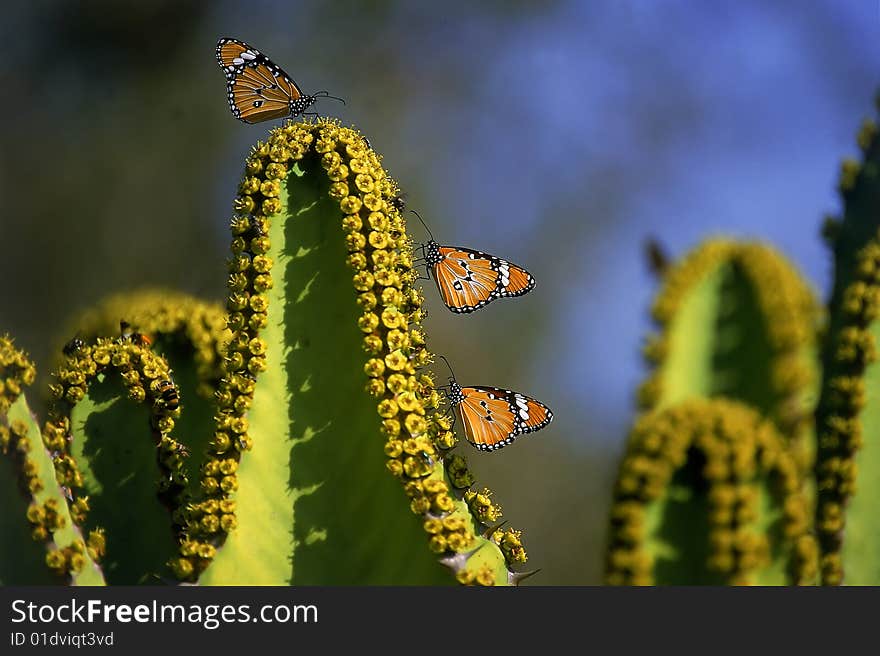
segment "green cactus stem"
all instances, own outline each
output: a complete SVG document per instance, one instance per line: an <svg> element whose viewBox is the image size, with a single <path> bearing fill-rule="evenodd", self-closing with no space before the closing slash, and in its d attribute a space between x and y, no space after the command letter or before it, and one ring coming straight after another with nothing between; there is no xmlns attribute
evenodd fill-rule
<svg viewBox="0 0 880 656"><path fill-rule="evenodd" d="M745 402L771 418L796 451L802 470L806 472L814 456L812 417L818 380L815 332L820 315L814 295L791 264L769 246L713 238L664 271L662 286L653 307L653 315L661 330L647 341L645 356L654 371L640 389L639 400L643 410L661 409L695 397L724 397Z"/></svg>
<svg viewBox="0 0 880 656"><path fill-rule="evenodd" d="M104 578L89 556L87 546L79 530L72 521L66 498L57 482L50 454L44 446L39 428L27 404L23 389L32 384L36 370L24 353L16 349L10 339L0 336L0 495L3 511L0 515L0 585L23 585L58 584L71 570L76 572L75 583L100 586Z"/></svg>
<svg viewBox="0 0 880 656"><path fill-rule="evenodd" d="M834 252L834 284L829 306L829 326L825 340L823 389L816 417L819 440L816 476L818 491L816 526L820 540L822 581L828 585L851 584L880 585L880 528L875 505L880 495L880 369L877 363L877 341L880 335L880 150L877 122L865 121L858 138L863 161L848 160L844 163L839 187L843 198L844 214L842 221L829 221L824 229Z"/></svg>
<svg viewBox="0 0 880 656"><path fill-rule="evenodd" d="M147 288L138 291L108 296L70 321L65 340L75 334L89 342L101 337L114 338L120 336L120 319L129 322L132 331L146 335L152 343L151 349L165 358L170 365L175 384L180 391L181 413L175 424L175 438L186 447L190 454L186 460L185 469L188 480L197 482L207 455L216 408L215 395L221 378L226 345L232 335L226 327L227 313L221 304L206 302L192 296L171 290ZM57 353L62 357L63 350L60 344Z"/></svg>
<svg viewBox="0 0 880 656"><path fill-rule="evenodd" d="M687 584L746 584L775 585L815 583L817 573L817 545L808 531L810 524L809 502L803 494L799 469L777 429L750 407L730 400L693 398L640 416L633 429L617 480L611 514L610 542L606 562L606 583L616 585Z"/></svg>
<svg viewBox="0 0 880 656"><path fill-rule="evenodd" d="M484 493L480 501L464 496L474 482L462 457L446 451L456 443L447 418L437 411L441 399L424 367L432 361L421 325L421 297L414 285L413 255L404 220L392 202L399 191L359 132L328 122L288 124L271 132L268 141L256 145L246 162L233 217L228 306L232 335L218 398L220 405L211 458L202 471L202 499L188 507L186 535L174 566L179 577L205 584L442 584L456 581L483 585L517 583L513 567L526 560L519 531L484 531L500 513Z"/></svg>
<svg viewBox="0 0 880 656"><path fill-rule="evenodd" d="M72 519L90 537L86 545L100 545L92 555L101 565L109 584L154 584L166 573L165 564L177 549L172 514L187 483L184 466L186 450L169 435L180 411L175 402L177 395L166 360L146 347L128 340L101 338L93 345L85 344L71 353L56 375L57 381L51 388L54 400L43 434L44 443L53 454L56 479L69 490Z"/></svg>

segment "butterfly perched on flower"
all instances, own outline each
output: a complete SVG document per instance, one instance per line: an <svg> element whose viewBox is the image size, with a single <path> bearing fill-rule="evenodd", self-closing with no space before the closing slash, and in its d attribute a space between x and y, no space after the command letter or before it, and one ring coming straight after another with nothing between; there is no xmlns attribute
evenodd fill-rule
<svg viewBox="0 0 880 656"><path fill-rule="evenodd" d="M270 59L255 48L241 41L230 38L220 38L217 44L216 53L217 59L226 76L228 102L234 117L249 124L292 116L302 115L320 98L331 98L342 101L323 91L310 95L304 94L294 80Z"/></svg>
<svg viewBox="0 0 880 656"><path fill-rule="evenodd" d="M461 422L466 439L479 450L493 451L512 443L519 435L536 431L548 425L553 420L553 413L545 404L521 393L496 387L480 386L462 387L452 378L449 384L447 393L457 420Z"/></svg>
<svg viewBox="0 0 880 656"><path fill-rule="evenodd" d="M477 449L485 451L494 451L512 443L519 435L534 432L547 426L553 420L553 413L544 403L518 392L502 388L487 386L475 386L463 387L457 381L451 366L443 355L439 356L446 364L452 374L447 385L437 387L444 392L451 405L457 423L461 423L467 440Z"/></svg>
<svg viewBox="0 0 880 656"><path fill-rule="evenodd" d="M436 283L442 299L446 306L454 313L470 313L499 298L520 296L532 290L536 283L532 275L522 267L501 258L481 251L463 247L442 246L431 237L430 241L421 246L422 259L430 275Z"/></svg>

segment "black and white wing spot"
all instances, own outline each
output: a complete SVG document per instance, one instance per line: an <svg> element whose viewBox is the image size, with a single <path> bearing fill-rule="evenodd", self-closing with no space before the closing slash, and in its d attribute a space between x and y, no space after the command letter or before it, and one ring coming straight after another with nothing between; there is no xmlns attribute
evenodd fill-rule
<svg viewBox="0 0 880 656"><path fill-rule="evenodd" d="M510 406L512 410L516 411L520 421L525 422L529 421L529 415L528 400L521 394L515 392L514 397L515 405Z"/></svg>
<svg viewBox="0 0 880 656"><path fill-rule="evenodd" d="M453 309L458 313L469 312L482 307L498 296L498 292L497 288L491 289L482 282L475 279L473 270L466 259L460 258L456 258L456 262L466 273L462 276L456 276L453 286L456 291L463 292L465 284L468 286L470 294L477 297L483 296L483 298L473 305L465 306ZM471 253L467 257L474 260L478 257Z"/></svg>
<svg viewBox="0 0 880 656"><path fill-rule="evenodd" d="M504 289L509 285L510 277L509 263L503 260L498 261L497 269L500 278L499 282L499 286Z"/></svg>

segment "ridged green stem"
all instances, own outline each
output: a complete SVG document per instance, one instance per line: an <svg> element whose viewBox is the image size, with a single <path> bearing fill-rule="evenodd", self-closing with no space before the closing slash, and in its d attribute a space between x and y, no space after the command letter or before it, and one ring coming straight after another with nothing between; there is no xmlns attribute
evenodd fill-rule
<svg viewBox="0 0 880 656"><path fill-rule="evenodd" d="M617 481L611 515L611 532L606 564L606 582L614 585L697 584L754 584L763 585L812 584L817 578L817 548L809 532L809 502L803 493L800 472L782 437L774 427L748 406L727 400L692 399L641 416L634 426Z"/></svg>
<svg viewBox="0 0 880 656"><path fill-rule="evenodd" d="M715 239L703 244L667 270L652 312L661 330L647 342L646 356L654 371L639 392L643 409L660 409L690 398L722 397L742 401L771 418L796 451L803 472L811 466L814 455L812 417L818 380L815 332L819 317L817 300L794 268L778 253L766 245Z"/></svg>
<svg viewBox="0 0 880 656"><path fill-rule="evenodd" d="M0 451L0 495L3 511L0 515L0 585L33 585L58 583L68 572L73 572L73 583L83 585L103 585L102 573L92 560L79 529L73 522L67 499L57 481L50 454L44 446L40 430L26 400L24 389L33 382L35 371L33 365L21 351L16 350L9 339L0 337Z"/></svg>
<svg viewBox="0 0 880 656"><path fill-rule="evenodd" d="M70 320L62 343L75 334L88 342L100 338L116 338L120 336L120 320L126 320L132 331L145 335L152 344L151 349L167 360L180 395L181 411L175 425L175 437L191 453L184 463L187 479L196 486L207 455L216 408L215 394L221 378L226 345L232 335L226 327L227 315L221 304L208 302L170 289L145 288L134 292L108 296ZM62 347L58 345L59 365L62 361Z"/></svg>
<svg viewBox="0 0 880 656"><path fill-rule="evenodd" d="M880 585L880 522L875 506L880 490L880 369L877 363L877 341L880 336L880 172L880 141L876 121L866 121L857 139L863 155L861 163L851 160L844 163L840 184L845 213L841 221L829 221L825 229L834 253L834 284L829 306L829 325L825 342L822 397L816 415L819 444L816 475L819 494L816 521L822 554L822 582L830 584Z"/></svg>
<svg viewBox="0 0 880 656"><path fill-rule="evenodd" d="M44 442L54 453L55 477L70 490L72 507L77 510L77 522L89 536L88 544L100 539L101 547L93 556L100 559L108 584L155 584L169 574L164 566L177 550L172 515L187 484L184 467L185 449L170 436L178 410L168 401L176 393L166 361L147 348L123 339L99 339L96 345L86 345L71 355L59 370L52 390L56 399L44 432Z"/></svg>
<svg viewBox="0 0 880 656"><path fill-rule="evenodd" d="M418 370L431 362L421 327L421 296L413 286L412 250L403 219L392 202L398 190L360 134L330 122L292 124L272 131L268 142L258 144L248 159L233 218L228 307L232 335L219 396L221 410L212 444L213 454L202 474L203 501L191 507L176 569L183 579L199 575L200 584L441 584L455 581L486 584L514 584L519 578L507 567L525 561L518 531L495 532L491 539L482 537L483 522L498 517L487 495L463 495L473 482L461 456L447 461L443 451L455 444L447 419L434 413L440 401L430 377Z"/></svg>

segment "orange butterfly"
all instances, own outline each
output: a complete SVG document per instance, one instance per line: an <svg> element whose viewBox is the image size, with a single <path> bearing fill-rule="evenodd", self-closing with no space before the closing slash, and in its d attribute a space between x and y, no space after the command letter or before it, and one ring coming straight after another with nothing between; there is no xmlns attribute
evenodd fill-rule
<svg viewBox="0 0 880 656"><path fill-rule="evenodd" d="M545 404L523 394L502 388L483 386L462 387L456 380L452 367L444 356L440 356L452 373L448 384L437 389L444 389L452 407L456 420L461 422L467 440L477 449L485 451L493 451L512 443L518 435L534 432L548 425L553 420L553 413Z"/></svg>
<svg viewBox="0 0 880 656"><path fill-rule="evenodd" d="M522 267L488 253L463 247L442 246L431 237L430 241L421 246L422 258L437 286L443 301L450 310L456 313L470 313L499 298L520 296L532 290L536 283L532 275Z"/></svg>
<svg viewBox="0 0 880 656"><path fill-rule="evenodd" d="M241 41L230 38L220 38L216 50L217 59L226 76L228 101L234 117L249 124L291 116L295 117L305 113L319 98L325 97L343 101L323 91L312 95L305 95L290 76L255 48Z"/></svg>
<svg viewBox="0 0 880 656"><path fill-rule="evenodd" d="M483 386L462 387L454 379L450 379L448 395L457 419L461 421L466 438L477 449L487 451L497 450L513 442L518 435L534 432L548 425L553 420L553 413L546 405L526 395L502 388Z"/></svg>

